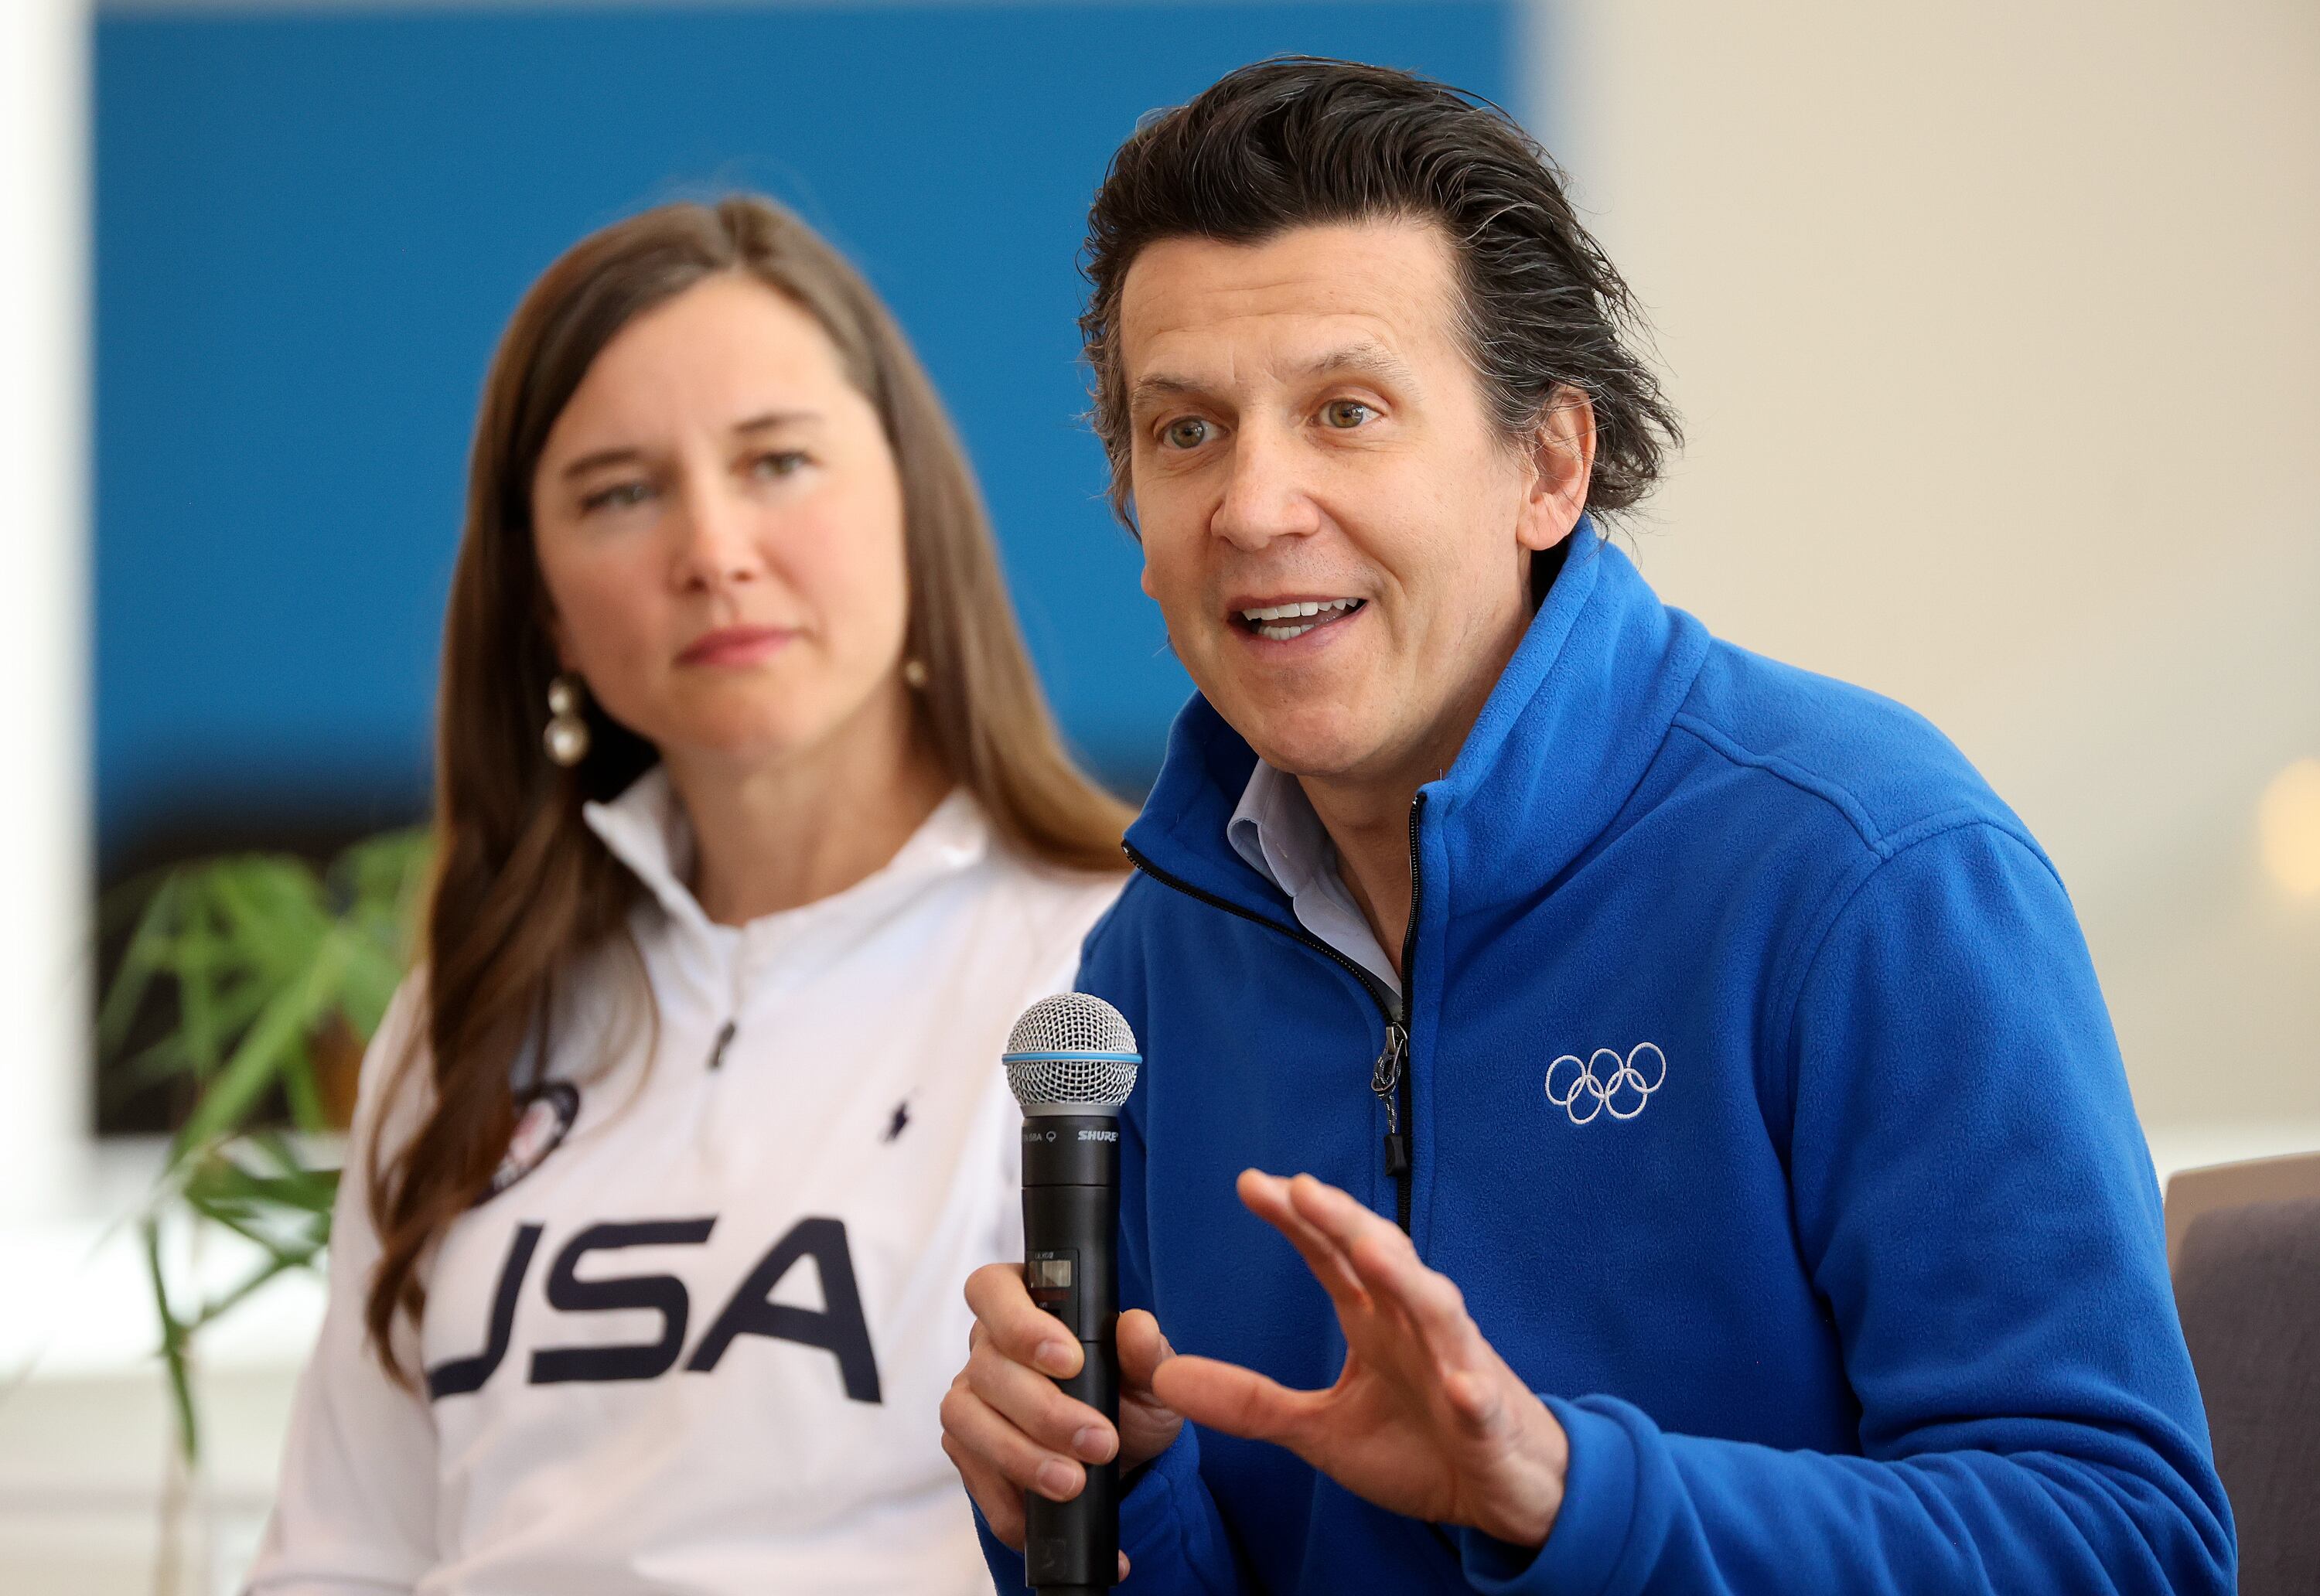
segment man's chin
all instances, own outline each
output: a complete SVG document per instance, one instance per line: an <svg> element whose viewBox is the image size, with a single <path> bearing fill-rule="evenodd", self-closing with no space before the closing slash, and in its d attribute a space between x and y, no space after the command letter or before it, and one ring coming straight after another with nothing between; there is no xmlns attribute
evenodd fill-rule
<svg viewBox="0 0 2320 1596"><path fill-rule="evenodd" d="M1374 702L1378 694L1365 688L1369 673L1337 669L1304 673L1293 685L1278 679L1251 681L1243 672L1194 669L1195 682L1213 707L1269 764L1290 774L1323 778L1348 775L1370 764L1386 739L1373 716L1363 714L1355 706Z"/></svg>
<svg viewBox="0 0 2320 1596"><path fill-rule="evenodd" d="M1377 739L1340 716L1282 716L1251 726L1232 722L1266 763L1284 772L1303 778L1324 780L1351 778L1373 763Z"/></svg>

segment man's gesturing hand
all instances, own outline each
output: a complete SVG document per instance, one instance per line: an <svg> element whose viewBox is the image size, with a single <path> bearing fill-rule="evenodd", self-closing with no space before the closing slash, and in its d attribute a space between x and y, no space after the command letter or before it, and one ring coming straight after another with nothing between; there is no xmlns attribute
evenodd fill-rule
<svg viewBox="0 0 2320 1596"><path fill-rule="evenodd" d="M1518 1546L1543 1545L1563 1501L1568 1440L1554 1416L1495 1352L1466 1313L1458 1286L1423 1265L1404 1233L1335 1188L1303 1174L1286 1180L1250 1169L1237 1183L1242 1201L1291 1240L1331 1297L1347 1338L1347 1359L1336 1385L1323 1392L1296 1392L1241 1366L1190 1356L1168 1357L1155 1372L1152 1392L1168 1408L1206 1428L1282 1445L1363 1498L1400 1514L1473 1527Z"/></svg>
<svg viewBox="0 0 2320 1596"><path fill-rule="evenodd" d="M1152 1315L1137 1310L1121 1314L1117 1325L1120 1420L1118 1432L1096 1410L1065 1395L1054 1383L1078 1372L1083 1352L1065 1327L1030 1299L1020 1265L993 1264L974 1271L965 1292L975 1316L967 1362L940 1404L944 1447L994 1534L1006 1545L1021 1550L1025 1533L1023 1493L1028 1488L1056 1501L1073 1500L1085 1485L1084 1465L1101 1464L1118 1454L1122 1474L1150 1460L1173 1443L1183 1419L1154 1399L1152 1373L1171 1353Z"/></svg>

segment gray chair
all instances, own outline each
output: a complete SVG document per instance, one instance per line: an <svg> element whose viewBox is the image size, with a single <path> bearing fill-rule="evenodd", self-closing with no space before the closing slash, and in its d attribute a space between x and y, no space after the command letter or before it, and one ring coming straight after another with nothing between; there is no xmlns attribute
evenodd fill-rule
<svg viewBox="0 0 2320 1596"><path fill-rule="evenodd" d="M2242 1596L2320 1596L2320 1156L2185 1172L2170 1183L2167 1195L2170 1259L2179 1309L2208 1417L2217 1469L2233 1505L2240 1543Z"/></svg>

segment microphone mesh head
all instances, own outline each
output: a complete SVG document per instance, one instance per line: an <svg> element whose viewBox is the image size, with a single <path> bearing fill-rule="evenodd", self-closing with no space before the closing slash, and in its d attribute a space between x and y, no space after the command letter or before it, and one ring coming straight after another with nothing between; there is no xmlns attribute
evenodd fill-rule
<svg viewBox="0 0 2320 1596"><path fill-rule="evenodd" d="M1105 1001L1086 993L1066 993L1042 999L1024 1011L1011 1032L1003 1058L1011 1092L1026 1111L1063 1104L1115 1110L1129 1097L1140 1061L1133 1031L1120 1013Z"/></svg>

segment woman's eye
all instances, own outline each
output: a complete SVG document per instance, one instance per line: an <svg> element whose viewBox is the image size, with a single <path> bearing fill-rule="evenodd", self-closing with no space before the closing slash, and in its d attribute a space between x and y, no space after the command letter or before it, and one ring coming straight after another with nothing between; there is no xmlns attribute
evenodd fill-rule
<svg viewBox="0 0 2320 1596"><path fill-rule="evenodd" d="M1162 431L1163 441L1171 449L1195 449L1207 440L1209 423L1198 418L1183 418L1169 423Z"/></svg>
<svg viewBox="0 0 2320 1596"><path fill-rule="evenodd" d="M652 496L654 491L650 484L639 480L620 483L593 491L581 499L581 511L585 513L605 509L629 508L644 503Z"/></svg>
<svg viewBox="0 0 2320 1596"><path fill-rule="evenodd" d="M770 452L753 457L749 463L750 474L760 478L780 478L792 475L807 463L807 457L801 451L787 450Z"/></svg>
<svg viewBox="0 0 2320 1596"><path fill-rule="evenodd" d="M1373 408L1362 401L1338 400L1325 405L1322 414L1325 424L1334 429L1347 430L1357 427L1375 415Z"/></svg>

